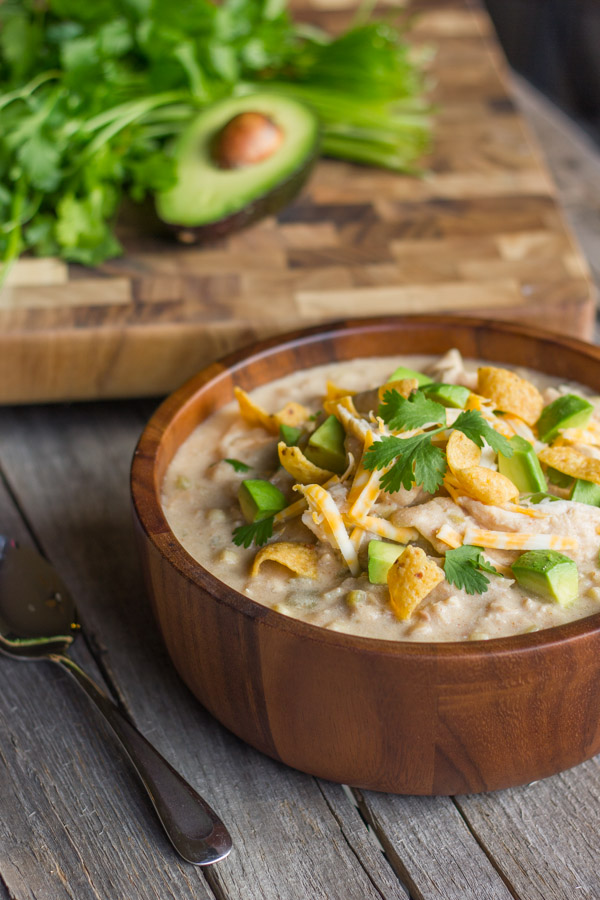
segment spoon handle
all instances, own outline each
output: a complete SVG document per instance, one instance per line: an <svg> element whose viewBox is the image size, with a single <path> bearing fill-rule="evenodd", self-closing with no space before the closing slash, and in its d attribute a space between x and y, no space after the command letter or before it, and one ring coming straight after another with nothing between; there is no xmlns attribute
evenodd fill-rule
<svg viewBox="0 0 600 900"><path fill-rule="evenodd" d="M103 715L124 748L144 784L166 833L176 850L186 861L198 865L207 865L218 861L226 856L231 848L231 838L226 828L213 810L121 713L111 700L73 660L61 654L53 654L48 657L63 667L85 691Z"/></svg>

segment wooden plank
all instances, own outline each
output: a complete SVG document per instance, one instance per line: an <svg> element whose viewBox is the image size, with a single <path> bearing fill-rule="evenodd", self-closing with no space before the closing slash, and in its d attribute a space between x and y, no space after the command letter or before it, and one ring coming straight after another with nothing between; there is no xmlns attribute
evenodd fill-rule
<svg viewBox="0 0 600 900"><path fill-rule="evenodd" d="M118 745L85 696L65 674L48 662L29 665L2 657L0 661L0 719L3 723L0 739L0 791L3 800L0 821L0 874L10 900L82 900L121 897L133 900L151 898L213 898L200 872L178 861L167 842L144 791ZM32 542L27 529L4 486L0 481L0 516L4 532L29 546ZM104 681L81 637L70 654L101 686Z"/></svg>
<svg viewBox="0 0 600 900"><path fill-rule="evenodd" d="M563 900L567 897L595 900L600 896L600 873L598 867L598 835L600 831L600 760L596 758L569 771L528 786L490 794L457 798L457 804L469 826L482 843L493 850L496 865L509 876L512 884L519 894L529 900Z"/></svg>
<svg viewBox="0 0 600 900"><path fill-rule="evenodd" d="M463 900L509 900L522 896L522 900L532 900L527 893L520 895L507 885L482 849L474 842L473 837L450 799L442 797L423 798L403 797L367 792L355 791L362 812L367 822L371 823L390 861L415 900L448 900L452 898ZM505 877L510 883L512 868Z"/></svg>
<svg viewBox="0 0 600 900"><path fill-rule="evenodd" d="M112 404L99 407L5 410L0 415L0 431L6 475L28 517L35 522L41 542L77 597L86 634L139 727L218 810L234 835L234 852L205 876L220 900L224 898L304 900L308 897L348 900L376 900L381 896L375 885L385 876L364 871L361 857L347 841L353 830L345 834L313 778L283 767L242 744L209 716L184 688L169 663L149 611L133 548L128 503L128 467L141 420L132 407ZM126 841L97 864L110 868L118 857L124 870L153 870L144 853L164 852L163 871L177 874L179 863L152 830L123 784L116 817L143 823L144 844ZM102 878L90 860L99 854L91 833L81 838L82 865L93 868L100 896L115 898L101 889ZM129 898L148 896L148 883L141 875L137 886L116 895ZM29 859L26 865L40 868L39 877L47 877L43 861Z"/></svg>

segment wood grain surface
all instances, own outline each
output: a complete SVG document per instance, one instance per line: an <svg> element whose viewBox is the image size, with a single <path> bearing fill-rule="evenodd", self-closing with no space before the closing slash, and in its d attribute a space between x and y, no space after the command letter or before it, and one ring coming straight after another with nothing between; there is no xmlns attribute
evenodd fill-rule
<svg viewBox="0 0 600 900"><path fill-rule="evenodd" d="M0 658L0 897L5 900L163 900L195 897L215 900L325 900L339 898L406 900L408 888L413 900L597 900L600 890L597 857L600 846L600 771L597 759L535 785L472 797L416 798L347 790L291 771L242 744L205 713L174 673L150 614L133 543L128 492L129 461L150 405L114 402L49 408L0 409L0 522L3 530L42 547L76 597L83 621L83 634L75 646L79 662L105 683L142 731L219 810L234 833L234 849L227 861L204 873L178 861L126 764L85 698L70 681L47 665L27 665Z"/></svg>
<svg viewBox="0 0 600 900"><path fill-rule="evenodd" d="M541 369L545 373L578 381L600 391L600 349L525 326L454 317L366 319L309 329L238 352L199 373L161 405L143 433L133 459L132 488L139 547L156 617L170 655L183 680L211 713L238 736L271 757L306 772L359 787L405 794L433 795L495 790L546 777L590 758L600 750L600 614L548 630L485 642L416 643L372 640L319 628L279 614L230 588L196 562L175 539L161 507L163 476L174 454L197 424L233 397L234 384L249 390L292 372L333 361L398 353L440 354L455 346L467 357Z"/></svg>
<svg viewBox="0 0 600 900"><path fill-rule="evenodd" d="M541 324L565 333L590 337L594 306L586 265L557 206L553 183L511 98L502 57L485 12L470 0L415 0L410 6L418 12L411 38L417 46L434 46L430 96L435 109L433 149L423 161L426 176L415 178L323 159L302 196L285 211L221 242L202 248L185 248L144 233L144 222L121 223L125 254L93 271L54 260L19 261L0 297L0 402L153 395L173 389L206 362L252 339L339 316L384 313L457 311ZM348 23L355 0L296 3L299 13L334 31Z"/></svg>

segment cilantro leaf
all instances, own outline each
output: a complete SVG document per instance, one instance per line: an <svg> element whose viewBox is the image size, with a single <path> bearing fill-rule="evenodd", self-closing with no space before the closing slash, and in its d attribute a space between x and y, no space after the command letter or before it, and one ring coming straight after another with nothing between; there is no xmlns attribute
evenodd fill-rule
<svg viewBox="0 0 600 900"><path fill-rule="evenodd" d="M251 467L247 464L239 460L232 458L226 458L222 461L231 465L235 472L249 472Z"/></svg>
<svg viewBox="0 0 600 900"><path fill-rule="evenodd" d="M422 427L428 424L446 424L446 412L444 407L437 402L426 399L423 394L417 391L408 399L404 398L398 391L392 389L384 393L383 401L378 410L378 414L388 426L392 430L410 429Z"/></svg>
<svg viewBox="0 0 600 900"><path fill-rule="evenodd" d="M269 516L256 522L237 527L233 532L232 539L234 544L248 548L253 542L258 546L262 546L269 540L273 533L274 516Z"/></svg>
<svg viewBox="0 0 600 900"><path fill-rule="evenodd" d="M446 468L446 458L442 450L431 443L431 436L443 429L438 429L434 432L415 435L409 438L399 438L392 436L386 436L372 445L365 455L364 465L366 469L374 469L381 470L394 463L382 477L381 486L383 490L392 493L403 487L410 489L413 484L422 484L426 491L434 493L442 483Z"/></svg>
<svg viewBox="0 0 600 900"><path fill-rule="evenodd" d="M513 453L513 449L508 439L491 427L477 410L471 410L462 412L454 422L452 427L462 432L478 446L483 448L483 439L492 448L506 457L512 457Z"/></svg>
<svg viewBox="0 0 600 900"><path fill-rule="evenodd" d="M483 556L482 548L470 545L463 546L447 551L444 563L444 569L447 581L459 588L463 588L468 595L486 593L490 581L482 572L487 572L495 574L500 574Z"/></svg>

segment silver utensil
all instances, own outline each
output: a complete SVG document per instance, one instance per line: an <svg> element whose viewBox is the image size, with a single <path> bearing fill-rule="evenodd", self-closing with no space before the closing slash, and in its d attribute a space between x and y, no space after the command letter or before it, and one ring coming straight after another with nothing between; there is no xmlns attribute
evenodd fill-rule
<svg viewBox="0 0 600 900"><path fill-rule="evenodd" d="M144 784L166 833L178 853L189 862L200 866L214 863L224 858L231 851L231 838L223 823L211 808L119 711L117 707L77 664L65 654L77 635L79 627L74 603L65 586L52 566L36 552L0 535L0 652L23 661L49 660L58 664L74 678L101 712L124 748Z"/></svg>

